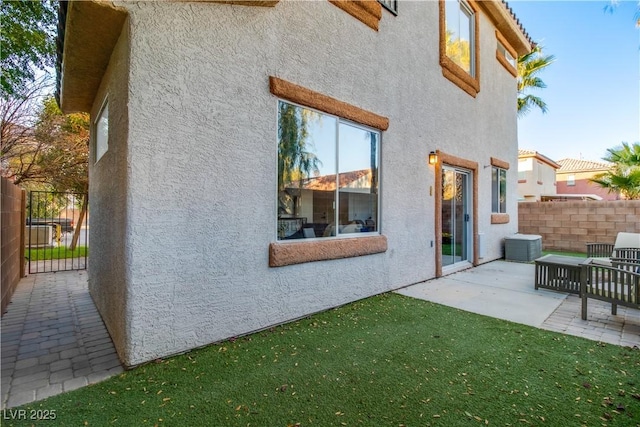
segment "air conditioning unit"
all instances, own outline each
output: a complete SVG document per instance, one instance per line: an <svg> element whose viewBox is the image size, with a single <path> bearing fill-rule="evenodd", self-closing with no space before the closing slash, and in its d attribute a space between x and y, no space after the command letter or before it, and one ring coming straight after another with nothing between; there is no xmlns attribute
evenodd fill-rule
<svg viewBox="0 0 640 427"><path fill-rule="evenodd" d="M25 244L27 248L46 247L52 245L53 239L53 227L49 225L33 225L26 227L25 238Z"/></svg>

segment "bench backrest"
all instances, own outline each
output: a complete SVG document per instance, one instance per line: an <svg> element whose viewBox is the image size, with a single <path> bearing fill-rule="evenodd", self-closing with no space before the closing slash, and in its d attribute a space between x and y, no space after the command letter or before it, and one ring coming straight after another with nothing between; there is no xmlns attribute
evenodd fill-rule
<svg viewBox="0 0 640 427"><path fill-rule="evenodd" d="M581 270L581 294L594 295L633 304L640 304L640 271L638 271L638 264L634 262L616 262L616 266L606 266L590 264L583 264Z"/></svg>

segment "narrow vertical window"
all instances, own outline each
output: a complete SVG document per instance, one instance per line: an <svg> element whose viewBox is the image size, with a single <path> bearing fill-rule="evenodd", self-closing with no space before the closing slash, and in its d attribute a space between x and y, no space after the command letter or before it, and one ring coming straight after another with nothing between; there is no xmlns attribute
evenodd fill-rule
<svg viewBox="0 0 640 427"><path fill-rule="evenodd" d="M95 162L98 162L103 155L108 151L108 135L109 131L108 118L108 104L106 100L103 106L94 125L95 135Z"/></svg>
<svg viewBox="0 0 640 427"><path fill-rule="evenodd" d="M506 170L498 167L492 167L492 213L506 213Z"/></svg>

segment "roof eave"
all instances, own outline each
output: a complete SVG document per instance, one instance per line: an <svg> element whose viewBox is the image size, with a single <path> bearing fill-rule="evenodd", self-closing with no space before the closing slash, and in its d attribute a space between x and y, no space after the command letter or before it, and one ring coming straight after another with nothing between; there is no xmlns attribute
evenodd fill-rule
<svg viewBox="0 0 640 427"><path fill-rule="evenodd" d="M492 21L498 30L516 52L520 56L530 53L534 44L513 13L502 0L482 0L477 2Z"/></svg>
<svg viewBox="0 0 640 427"><path fill-rule="evenodd" d="M58 33L57 96L60 108L66 113L90 111L101 82L110 60L111 54L117 42L128 14L124 9L115 7L110 1L100 0L93 1L75 1L61 2L60 9Z"/></svg>

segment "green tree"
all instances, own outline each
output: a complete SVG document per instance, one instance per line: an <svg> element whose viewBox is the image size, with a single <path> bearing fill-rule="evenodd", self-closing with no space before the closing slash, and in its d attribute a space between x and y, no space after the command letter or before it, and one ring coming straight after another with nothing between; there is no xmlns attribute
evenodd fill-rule
<svg viewBox="0 0 640 427"><path fill-rule="evenodd" d="M517 105L518 116L523 116L530 112L533 107L538 107L544 114L548 110L545 102L539 97L528 92L531 90L545 89L546 85L539 75L544 69L554 62L556 56L552 55L543 55L541 45L536 45L531 52L518 58L517 68L518 72L517 87L518 92Z"/></svg>
<svg viewBox="0 0 640 427"><path fill-rule="evenodd" d="M86 192L88 185L88 149L90 120L88 113L63 114L53 97L47 97L44 102L40 117L34 132L35 139L41 142L45 146L36 162L38 175L47 183L57 191Z"/></svg>
<svg viewBox="0 0 640 427"><path fill-rule="evenodd" d="M607 149L607 154L603 159L614 164L611 170L595 177L591 181L597 184L611 192L619 193L628 199L640 200L640 143L629 144L623 141L622 145L614 148Z"/></svg>
<svg viewBox="0 0 640 427"><path fill-rule="evenodd" d="M13 96L23 93L25 87L36 79L36 70L46 72L48 67L53 67L55 56L55 43L57 19L57 2L43 0L37 1L13 0L0 0L0 15L2 22L2 30L0 34L0 58L2 69L2 74L0 80L0 93L2 97Z"/></svg>
<svg viewBox="0 0 640 427"><path fill-rule="evenodd" d="M35 129L35 138L43 143L46 148L41 154L37 162L39 172L45 179L48 184L57 191L73 192L77 193L76 201L81 205L80 216L75 230L70 249L75 250L79 238L81 227L87 212L88 206L88 150L90 119L88 113L63 114L53 97L49 97L44 102L44 107L40 115L40 119Z"/></svg>
<svg viewBox="0 0 640 427"><path fill-rule="evenodd" d="M88 162L89 116L85 113L77 113L66 115L61 112L53 97L47 95L43 101L39 92L34 90L26 97L22 95L1 100L1 117L2 145L1 149L2 175L11 179L17 184L25 186L36 185L40 190L44 184L56 191L85 192L88 184Z"/></svg>

